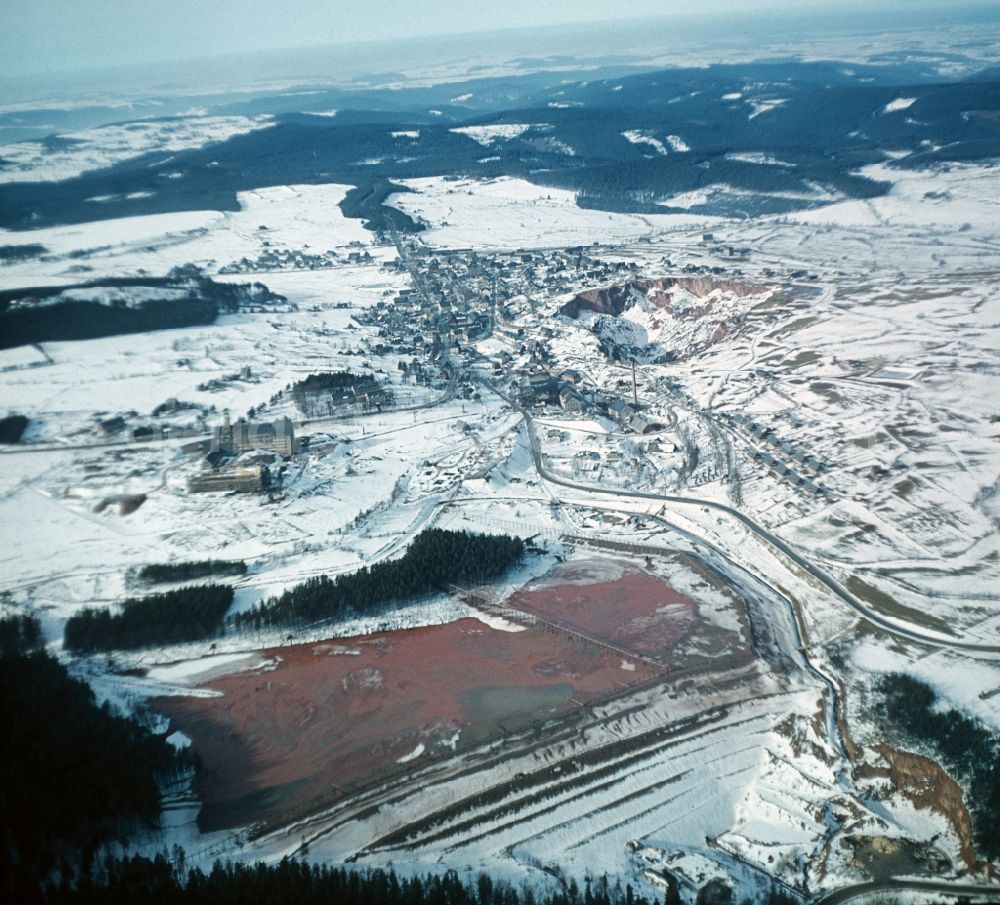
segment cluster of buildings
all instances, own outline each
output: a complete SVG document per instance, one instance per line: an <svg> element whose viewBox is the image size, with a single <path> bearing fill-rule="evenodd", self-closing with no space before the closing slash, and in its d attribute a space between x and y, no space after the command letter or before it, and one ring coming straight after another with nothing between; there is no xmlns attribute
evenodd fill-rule
<svg viewBox="0 0 1000 905"><path fill-rule="evenodd" d="M562 332L544 316L552 299L582 288L632 279L640 269L634 261L597 259L593 246L483 254L470 250L429 253L417 246L382 266L390 270L410 270L412 286L353 315L356 323L376 329L371 350L403 356L400 366L409 380L426 385L450 379L455 355L467 365L467 373L481 373L527 408L602 415L637 434L647 434L664 429L653 413L640 405L634 379L600 387L591 385L571 357L553 354ZM288 419L266 422L240 420L232 423L228 419L215 430L203 472L190 481L191 492L223 491L261 492L273 484L270 469L274 456L289 457L295 452L295 433ZM318 417L350 404L377 409L391 400L375 380L358 379L329 385L319 383L293 387L294 399L305 414ZM227 268L227 272L288 268L319 269L345 261L333 251L314 253L273 248L265 239L263 253L256 259L245 258ZM351 250L347 261L371 260L367 250ZM466 396L477 396L475 385L459 383L459 392Z"/></svg>
<svg viewBox="0 0 1000 905"><path fill-rule="evenodd" d="M440 369L451 351L461 356L466 364L487 374L525 408L539 409L556 408L570 413L591 412L614 418L630 430L645 434L661 426L640 407L634 393L630 403L617 397L615 389L586 386L582 370L559 363L552 346L563 335L555 323L545 323L544 308L553 297L576 291L585 286L631 279L640 270L636 261L607 261L594 258L592 245L561 249L479 254L469 249L429 254L418 249L384 266L412 270L414 287L399 292L393 301L382 301L358 318L359 323L378 326L380 341L386 341L399 353L429 358Z"/></svg>
<svg viewBox="0 0 1000 905"><path fill-rule="evenodd" d="M543 407L547 405L555 406L572 413L579 412L593 402L593 394L582 389L583 374L573 369L556 370L537 363L534 368L521 372L519 379L518 393L521 404L527 407Z"/></svg>
<svg viewBox="0 0 1000 905"><path fill-rule="evenodd" d="M823 494L828 492L815 481L815 477L827 470L827 466L814 455L777 436L773 428L762 424L751 417L743 414L725 415L732 426L741 428L757 441L762 442L773 447L780 455L776 455L767 449L753 448L753 457L779 476L815 495Z"/></svg>
<svg viewBox="0 0 1000 905"><path fill-rule="evenodd" d="M744 246L736 246L719 242L711 232L705 232L702 237L702 244L708 246L717 254L723 257L745 260L751 255L752 248Z"/></svg>
<svg viewBox="0 0 1000 905"><path fill-rule="evenodd" d="M268 240L263 240L263 252L254 258L244 257L219 269L221 274L237 274L265 272L279 270L319 270L330 269L348 263L368 263L373 259L367 250L350 251L346 256L339 255L333 250L315 253L303 250L276 247ZM267 230L262 225L258 230Z"/></svg>
<svg viewBox="0 0 1000 905"><path fill-rule="evenodd" d="M247 421L242 418L233 423L226 414L222 425L214 428L212 444L212 452L227 456L232 456L253 450L269 451L287 458L291 456L295 450L295 437L292 422L286 417L270 422Z"/></svg>
<svg viewBox="0 0 1000 905"><path fill-rule="evenodd" d="M294 428L289 418L282 418L268 422L247 421L243 418L232 423L226 414L223 424L216 427L200 472L189 480L188 487L191 493L216 492L232 492L249 493L265 491L273 485L274 479L270 467L278 456L289 459L297 450Z"/></svg>
<svg viewBox="0 0 1000 905"><path fill-rule="evenodd" d="M345 406L360 406L364 411L381 410L393 403L393 394L372 375L339 371L313 374L293 385L290 390L295 403L304 414L310 417L329 416L343 410Z"/></svg>
<svg viewBox="0 0 1000 905"><path fill-rule="evenodd" d="M491 300L489 292L455 272L436 257L428 261L415 287L401 290L392 301L382 301L355 318L359 324L378 327L378 337L389 343L396 352L403 354L430 354L433 360L444 356L448 343L469 343L489 335L492 329Z"/></svg>
<svg viewBox="0 0 1000 905"><path fill-rule="evenodd" d="M237 382L252 382L256 383L260 380L255 377L250 366L243 366L239 372L226 375L220 378L215 378L197 385L196 389L201 392L217 392L225 389L231 384Z"/></svg>
<svg viewBox="0 0 1000 905"><path fill-rule="evenodd" d="M640 409L637 404L628 402L617 396L608 405L608 414L621 425L639 434L645 434L663 430L664 425L652 418L645 412Z"/></svg>
<svg viewBox="0 0 1000 905"><path fill-rule="evenodd" d="M552 299L591 286L632 280L640 269L635 261L598 259L593 246L483 254L470 250L429 253L417 246L382 266L390 270L408 270L413 277L411 286L353 315L356 323L376 329L369 351L401 355L400 368L412 382L429 386L451 378L455 355L467 365L466 373L480 372L526 408L598 415L610 418L632 433L645 434L661 430L664 426L640 404L634 380L598 387L587 381L581 365L553 352L562 334L554 323L546 323L545 313ZM190 480L191 492L262 492L272 487L274 457L289 458L296 450L295 432L289 420L230 422L228 418L215 431L201 473ZM326 415L346 405L360 404L365 409L379 408L392 402L378 382L360 375L343 375L356 378L342 383L315 380L292 388L296 404L310 417ZM320 253L275 248L265 239L263 253L255 259L244 258L224 270L230 272L281 269L320 269L344 263L345 256L329 251ZM346 260L362 263L372 258L361 247L348 253ZM457 390L468 398L478 396L474 383L460 381Z"/></svg>

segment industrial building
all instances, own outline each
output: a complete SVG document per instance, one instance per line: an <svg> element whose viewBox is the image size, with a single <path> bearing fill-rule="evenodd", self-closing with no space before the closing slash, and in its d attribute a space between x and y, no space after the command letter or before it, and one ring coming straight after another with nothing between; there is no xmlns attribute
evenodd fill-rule
<svg viewBox="0 0 1000 905"><path fill-rule="evenodd" d="M228 455L235 455L252 450L266 450L289 458L293 454L295 446L294 428L289 418L281 418L272 422L248 422L242 418L231 424L227 414L223 424L215 429L213 440L213 450Z"/></svg>
<svg viewBox="0 0 1000 905"><path fill-rule="evenodd" d="M236 492L249 493L264 491L270 483L270 472L266 466L259 465L255 466L233 466L214 469L209 468L188 480L189 492L195 493L218 492Z"/></svg>

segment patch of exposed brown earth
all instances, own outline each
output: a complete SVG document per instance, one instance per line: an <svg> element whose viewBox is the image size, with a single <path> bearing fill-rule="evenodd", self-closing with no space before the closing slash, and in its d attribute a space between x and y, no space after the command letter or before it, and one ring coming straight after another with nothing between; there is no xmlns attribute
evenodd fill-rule
<svg viewBox="0 0 1000 905"><path fill-rule="evenodd" d="M816 738L822 738L825 733L825 725L822 719L823 703L820 698L820 707L819 718L815 717L808 722L803 715L791 714L774 726L774 731L788 740L796 757L800 757L805 753L828 765L835 764L835 757L816 742Z"/></svg>
<svg viewBox="0 0 1000 905"><path fill-rule="evenodd" d="M835 716L839 732L845 750L851 762L857 762L862 758L863 752L854 740L847 721L846 712L847 689L845 683L838 677L834 679L838 689L838 703Z"/></svg>
<svg viewBox="0 0 1000 905"><path fill-rule="evenodd" d="M619 316L633 304L635 293L643 294L653 306L672 310L671 288L680 288L698 298L706 298L715 290L734 293L741 296L755 295L765 291L764 287L727 280L716 280L699 277L666 277L655 279L639 279L616 285L582 291L561 307L559 313L575 319L584 311ZM701 313L696 307L687 312L693 315Z"/></svg>
<svg viewBox="0 0 1000 905"><path fill-rule="evenodd" d="M903 794L919 809L931 809L945 817L955 830L961 845L961 856L968 870L975 870L978 864L973 841L971 819L963 800L961 788L937 762L923 756L895 749L884 743L872 746L889 765L888 777L893 786Z"/></svg>

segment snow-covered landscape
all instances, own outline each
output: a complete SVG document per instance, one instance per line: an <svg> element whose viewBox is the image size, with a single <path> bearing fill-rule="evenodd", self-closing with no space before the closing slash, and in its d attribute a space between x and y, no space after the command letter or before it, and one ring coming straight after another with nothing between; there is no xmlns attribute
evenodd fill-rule
<svg viewBox="0 0 1000 905"><path fill-rule="evenodd" d="M822 182L747 189L743 167L794 168L771 144L707 157L695 129L617 127L612 134L642 173L702 154L708 169L700 187L604 196L525 167L503 170L510 155L589 155L585 134L534 118L583 107L594 90L628 97L628 78L554 83L536 107L462 119L443 101L422 119L372 117L403 163L365 182L346 169L234 188L228 204L168 203L127 216L102 206L142 204L222 162L241 141L284 141L285 129L338 129L341 115L210 112L103 125L0 147L0 183L46 213L38 228L0 228L0 314L28 338L0 348L0 417L17 435L0 446L1 616L37 619L44 648L118 713L134 715L202 765L171 781L160 818L107 849L150 856L183 847L187 866L292 858L414 875L449 869L555 893L610 878L645 896L701 903L713 883L731 886L740 901L818 901L859 887L913 902L962 886L975 902L999 893L998 866L970 779L935 744L891 723L886 680L904 676L932 690L936 714L955 710L982 736L1000 740L1000 167L995 156L935 157L942 148L885 141L878 157ZM315 618L270 618L302 588L347 581L399 560L430 529L518 537L525 548L513 566ZM184 593L210 580L232 591L214 630L158 644L82 649L69 643L73 621L98 609L118 617L147 595ZM123 318L229 291L233 300L184 325L70 336L81 311ZM763 124L789 106L773 86L744 81L704 101ZM478 168L432 176L407 166L430 140L468 152ZM62 218L52 212L51 185L118 174L121 192L85 196ZM920 83L882 93L871 120L921 116L931 90ZM208 580L180 576L155 586L143 569L209 562L239 565ZM135 167L156 170L150 197L136 195ZM870 66L886 48L874 39L867 58L837 64Z"/></svg>

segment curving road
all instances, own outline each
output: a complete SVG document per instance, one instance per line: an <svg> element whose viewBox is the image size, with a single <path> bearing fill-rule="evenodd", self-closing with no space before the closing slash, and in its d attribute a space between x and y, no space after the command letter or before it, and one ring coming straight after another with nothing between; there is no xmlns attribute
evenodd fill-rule
<svg viewBox="0 0 1000 905"><path fill-rule="evenodd" d="M889 880L863 883L841 888L816 900L815 905L844 905L851 902L864 902L875 896L887 893L907 892L928 893L942 895L985 905L1000 902L1000 887L980 886L947 881Z"/></svg>
<svg viewBox="0 0 1000 905"><path fill-rule="evenodd" d="M527 426L530 447L535 466L542 478L552 483L587 492L660 501L676 504L708 507L734 517L743 525L818 580L864 618L893 634L935 646L980 652L1000 653L1000 646L956 641L947 641L896 625L871 611L832 578L791 548L787 543L740 512L717 502L642 491L617 490L578 483L555 475L545 467L531 415L491 384L493 390L521 413ZM1000 903L1000 887L929 880L886 880L851 885L837 890L816 900L816 905L842 905L853 902L864 902L880 894L904 892L926 892L960 899L966 897L973 903Z"/></svg>
<svg viewBox="0 0 1000 905"><path fill-rule="evenodd" d="M521 413L527 426L530 447L535 466L541 476L549 482L581 491L621 497L645 499L673 504L709 508L731 517L822 584L862 617L890 634L912 641L937 647L981 653L1000 654L1000 645L948 639L921 631L917 628L898 625L870 608L848 591L832 577L791 547L788 543L741 512L716 501L636 490L615 489L579 483L554 474L544 466L539 443L531 415L490 383L489 387Z"/></svg>

